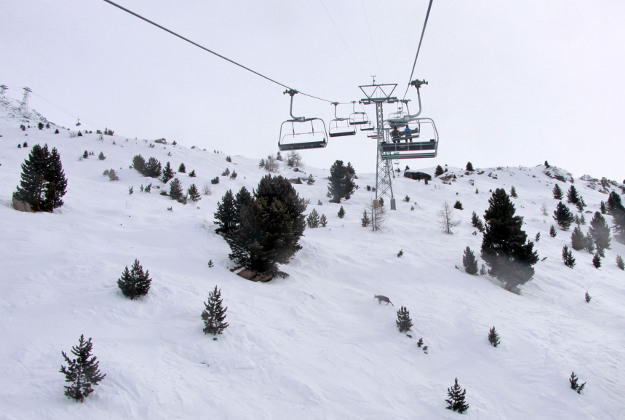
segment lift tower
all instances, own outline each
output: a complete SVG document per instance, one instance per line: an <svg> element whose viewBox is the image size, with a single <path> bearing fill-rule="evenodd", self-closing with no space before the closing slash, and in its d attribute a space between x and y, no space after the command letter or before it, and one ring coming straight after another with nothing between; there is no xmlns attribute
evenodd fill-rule
<svg viewBox="0 0 625 420"><path fill-rule="evenodd" d="M393 194L391 176L392 167L390 159L383 159L382 150L382 145L388 143L388 130L385 129L384 124L383 104L386 103L392 104L398 101L397 97L392 96L397 84L376 84L375 81L370 85L363 85L359 87L366 97L360 101L364 105L375 104L376 108L377 151L376 176L376 192L375 199L377 200L385 195L390 197L391 210L395 210L395 200Z"/></svg>

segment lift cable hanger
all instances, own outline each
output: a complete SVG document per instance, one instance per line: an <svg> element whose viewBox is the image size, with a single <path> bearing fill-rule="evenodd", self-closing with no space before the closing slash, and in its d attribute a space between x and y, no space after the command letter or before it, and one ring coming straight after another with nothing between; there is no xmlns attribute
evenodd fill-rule
<svg viewBox="0 0 625 420"><path fill-rule="evenodd" d="M322 98L296 90L288 86L258 72L235 61L224 56L201 45L173 31L126 8L110 0L102 0L107 3L120 9L148 23L197 47L218 57L246 70L271 82L287 89L288 90L292 90L305 96L311 97L311 98L330 103L336 102Z"/></svg>

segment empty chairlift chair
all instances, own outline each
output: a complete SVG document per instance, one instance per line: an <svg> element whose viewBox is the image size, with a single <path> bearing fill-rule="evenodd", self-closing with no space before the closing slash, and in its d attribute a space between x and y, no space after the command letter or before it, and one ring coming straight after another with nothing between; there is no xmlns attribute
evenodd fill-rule
<svg viewBox="0 0 625 420"><path fill-rule="evenodd" d="M278 146L280 151L286 151L308 149L323 148L327 146L327 135L324 121L320 118L312 117L297 117L293 116L292 108L293 104L293 97L298 91L291 89L284 91L285 94L289 94L291 98L290 103L290 111L291 119L284 121L281 125Z"/></svg>
<svg viewBox="0 0 625 420"><path fill-rule="evenodd" d="M350 123L349 118L345 117L337 117L337 110L338 102L333 102L332 104L335 108L335 118L329 122L329 137L351 136L356 134L356 127Z"/></svg>
<svg viewBox="0 0 625 420"><path fill-rule="evenodd" d="M349 118L349 124L354 125L363 125L369 123L368 117L366 113L363 111L357 111L355 108L356 101L352 101L353 107L353 111ZM361 107L362 109L362 104Z"/></svg>

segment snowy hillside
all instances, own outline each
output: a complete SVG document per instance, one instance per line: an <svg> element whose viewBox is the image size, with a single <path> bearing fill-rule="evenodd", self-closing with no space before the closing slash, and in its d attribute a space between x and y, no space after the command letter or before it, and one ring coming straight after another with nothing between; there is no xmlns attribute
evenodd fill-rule
<svg viewBox="0 0 625 420"><path fill-rule="evenodd" d="M305 166L295 173L282 162L277 173L289 178L314 176L316 183L294 185L300 196L329 221L326 228L307 229L300 241L303 248L283 270L291 275L264 283L249 282L232 273L227 243L216 234L213 213L226 190L254 189L265 172L257 166L261 157L227 156L221 153L117 136L88 134L78 137L75 131L53 126L39 131L35 114L28 122L9 114L5 103L0 114L0 273L0 373L0 418L13 419L457 419L460 414L444 409L448 389L457 377L471 407L463 416L478 419L624 419L625 359L625 273L614 263L617 255L625 256L625 246L613 240L599 269L592 266L592 253L573 251L578 264L571 270L562 263L562 246L570 243L571 231L548 235L557 201L551 195L556 181L566 193L571 184L546 175L544 165L528 168L482 168L474 158L475 173L449 167L445 180L436 178L427 184L397 175L392 182L398 210L387 210L384 230L375 232L361 226L361 215L374 196L365 186L375 186L375 174L358 174L358 189L350 200L341 202L347 216L338 218L339 206L326 198L328 171ZM482 237L470 224L472 211L483 216L493 189L514 187L519 197L513 200L530 240L540 233L535 277L514 295L487 276L470 276L462 271L462 254L467 245L479 256ZM22 164L35 144L58 148L68 182L65 204L53 213L22 213L13 209L10 198L19 183ZM83 405L64 398L61 351L68 352L82 334L93 339L93 350L106 377ZM183 162L187 172L176 174L186 190L193 182L200 191L210 190L198 203L183 205L159 194L160 181L144 177L129 167L136 154L170 164L175 171ZM213 287L220 287L230 325L216 342L202 332L201 311ZM136 258L150 273L153 284L147 297L132 301L122 296L116 281ZM573 182L587 204L586 222L608 197L599 182L589 177ZM453 205L458 199L464 207L452 213L461 222L450 236L441 232L439 212L445 202ZM411 338L398 332L395 323L399 306L406 306L414 323ZM587 385L580 396L568 387L572 370ZM500 347L491 347L486 336L493 325L502 337ZM386 294L395 305L379 305L372 295ZM401 162L433 174L434 168L420 169L427 161ZM114 168L120 181L110 181L102 172ZM235 180L221 174L226 168L239 174ZM427 355L416 344L421 336L428 347ZM593 297L589 304L583 299L586 290ZM152 182L151 194L140 190Z"/></svg>

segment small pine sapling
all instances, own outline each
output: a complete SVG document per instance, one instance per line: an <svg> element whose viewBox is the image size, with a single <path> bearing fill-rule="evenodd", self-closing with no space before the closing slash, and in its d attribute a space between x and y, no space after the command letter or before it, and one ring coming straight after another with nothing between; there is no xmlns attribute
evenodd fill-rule
<svg viewBox="0 0 625 420"><path fill-rule="evenodd" d="M478 264L474 254L471 249L467 246L464 252L463 259L463 265L466 273L473 275L477 274L478 270Z"/></svg>
<svg viewBox="0 0 625 420"><path fill-rule="evenodd" d="M232 160L230 156L226 156L225 160L230 163L232 162Z"/></svg>
<svg viewBox="0 0 625 420"><path fill-rule="evenodd" d="M417 341L417 345L420 349L422 347L424 343L423 338L421 338Z"/></svg>
<svg viewBox="0 0 625 420"><path fill-rule="evenodd" d="M326 227L326 226L328 222L326 217L325 214L322 214L320 217L319 224L320 222L321 227Z"/></svg>
<svg viewBox="0 0 625 420"><path fill-rule="evenodd" d="M457 377L455 380L455 385L448 389L447 393L449 398L444 401L449 405L445 408L447 409L459 412L461 414L468 410L469 406L465 401L466 393L466 389L463 389L459 386Z"/></svg>
<svg viewBox="0 0 625 420"><path fill-rule="evenodd" d="M188 188L187 193L189 197L193 202L197 202L201 199L201 195L198 190L195 184L193 184Z"/></svg>
<svg viewBox="0 0 625 420"><path fill-rule="evenodd" d="M341 206L338 213L338 217L342 219L345 215L346 212L345 211L343 207L344 206Z"/></svg>
<svg viewBox="0 0 625 420"><path fill-rule="evenodd" d="M473 227L477 228L480 232L483 232L484 230L484 226L482 221L478 216L475 211L472 214L471 222Z"/></svg>
<svg viewBox="0 0 625 420"><path fill-rule="evenodd" d="M623 259L620 255L617 255L616 259L616 263L619 269L620 268L621 270L625 270L625 263Z"/></svg>
<svg viewBox="0 0 625 420"><path fill-rule="evenodd" d="M410 202L410 198L407 194L403 200L405 202Z"/></svg>
<svg viewBox="0 0 625 420"><path fill-rule="evenodd" d="M196 177L196 173L195 170L193 170L189 173L189 177Z"/></svg>
<svg viewBox="0 0 625 420"><path fill-rule="evenodd" d="M71 360L63 350L62 355L68 365L67 367L62 365L60 371L65 375L65 379L70 385L65 387L65 391L64 395L68 398L83 403L85 399L94 391L93 386L97 386L100 381L107 375L99 372L99 363L96 357L91 355L92 346L91 337L86 342L83 335L81 335L78 346L73 346L71 352L76 358Z"/></svg>
<svg viewBox="0 0 625 420"><path fill-rule="evenodd" d="M134 191L133 186L130 186L129 189L129 195L132 195Z"/></svg>
<svg viewBox="0 0 625 420"><path fill-rule="evenodd" d="M214 177L216 178L211 179L211 184L213 184L214 185L219 184L219 177Z"/></svg>
<svg viewBox="0 0 625 420"><path fill-rule="evenodd" d="M570 388L574 390L579 394L581 394L581 392L585 386L586 382L580 385L578 383L578 378L573 371L569 379L570 384Z"/></svg>
<svg viewBox="0 0 625 420"><path fill-rule="evenodd" d="M514 198L518 198L518 196L516 190L514 186L511 187L510 196Z"/></svg>
<svg viewBox="0 0 625 420"><path fill-rule="evenodd" d="M102 151L101 151L98 156L98 159L101 160L105 160L106 158Z"/></svg>
<svg viewBox="0 0 625 420"><path fill-rule="evenodd" d="M572 252L568 247L569 246L565 245L562 250L562 258L565 265L570 268L573 268L576 262Z"/></svg>
<svg viewBox="0 0 625 420"><path fill-rule="evenodd" d="M225 168L227 169L223 171L221 175L224 176L228 176L230 175L230 171L229 168Z"/></svg>
<svg viewBox="0 0 625 420"><path fill-rule="evenodd" d="M124 295L132 300L133 300L148 293L151 283L148 269L144 273L139 261L136 258L130 271L127 266L126 266L120 279L118 279L118 285Z"/></svg>
<svg viewBox="0 0 625 420"><path fill-rule="evenodd" d="M88 151L86 150L85 150L82 156L85 159L87 159L89 155Z"/></svg>
<svg viewBox="0 0 625 420"><path fill-rule="evenodd" d="M238 175L236 171L233 171L230 175L230 179L234 180L235 179L236 179Z"/></svg>
<svg viewBox="0 0 625 420"><path fill-rule="evenodd" d="M184 164L185 163L181 163L179 166L178 171L180 173L186 173L186 168Z"/></svg>
<svg viewBox="0 0 625 420"><path fill-rule="evenodd" d="M316 209L313 209L310 213L306 219L307 224L309 228L318 228L320 220L320 217Z"/></svg>
<svg viewBox="0 0 625 420"><path fill-rule="evenodd" d="M555 237L557 236L557 232L555 226L553 225L551 225L550 230L549 232L551 237Z"/></svg>
<svg viewBox="0 0 625 420"><path fill-rule="evenodd" d="M500 343L500 337L496 330L494 326L489 330L488 339L490 343L493 347L497 347Z"/></svg>
<svg viewBox="0 0 625 420"><path fill-rule="evenodd" d="M206 334L214 334L212 335L222 334L223 330L229 326L229 324L225 322L227 307L223 307L220 289L219 291L216 285L214 290L210 292L208 300L205 304L205 310L202 312L201 317L205 324L203 331Z"/></svg>
<svg viewBox="0 0 625 420"><path fill-rule="evenodd" d="M535 242L539 242L540 238L540 232L538 232L535 237Z"/></svg>
<svg viewBox="0 0 625 420"><path fill-rule="evenodd" d="M370 218L369 218L367 210L366 209L363 211L363 215L361 219L361 223L362 227L368 227L368 226L370 223Z"/></svg>
<svg viewBox="0 0 625 420"><path fill-rule="evenodd" d="M402 257L404 253L403 254L403 249L400 249L400 250L397 255L398 258L401 258Z"/></svg>
<svg viewBox="0 0 625 420"><path fill-rule="evenodd" d="M213 259L209 260L208 265L209 268L213 268L214 266L214 264L212 260Z"/></svg>
<svg viewBox="0 0 625 420"><path fill-rule="evenodd" d="M397 317L396 324L398 328L401 333L408 332L413 325L412 321L409 315L409 312L406 307L402 306L397 312Z"/></svg>
<svg viewBox="0 0 625 420"><path fill-rule="evenodd" d="M587 303L591 303L590 302L592 298L589 294L588 291L586 291L585 296L585 300Z"/></svg>
<svg viewBox="0 0 625 420"><path fill-rule="evenodd" d="M601 267L601 257L599 253L600 252L596 252L593 258L592 262L595 268L597 268L597 269Z"/></svg>
<svg viewBox="0 0 625 420"><path fill-rule="evenodd" d="M454 205L455 210L456 209L463 210L463 206L461 202L457 200Z"/></svg>
<svg viewBox="0 0 625 420"><path fill-rule="evenodd" d="M480 275L482 275L482 276L487 274L487 270L486 269L485 264L482 264L480 268Z"/></svg>

